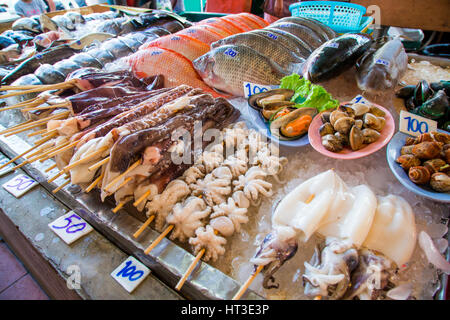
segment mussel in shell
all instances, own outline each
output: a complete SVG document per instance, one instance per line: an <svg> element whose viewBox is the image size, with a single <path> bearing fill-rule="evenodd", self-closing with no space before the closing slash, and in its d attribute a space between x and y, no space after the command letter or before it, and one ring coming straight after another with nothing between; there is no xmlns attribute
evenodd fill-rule
<svg viewBox="0 0 450 320"><path fill-rule="evenodd" d="M261 114L266 121L270 121L278 116L278 117L282 115L283 113L286 114L294 110L296 110L288 107L292 104L281 102L279 103L275 103L267 107L265 107L261 110Z"/></svg>
<svg viewBox="0 0 450 320"><path fill-rule="evenodd" d="M414 103L417 107L421 105L430 98L433 94L434 93L427 81L423 80L421 80L417 85L414 91Z"/></svg>
<svg viewBox="0 0 450 320"><path fill-rule="evenodd" d="M439 82L435 82L430 84L431 88L435 91L444 90L449 97L450 93L450 81L441 81Z"/></svg>
<svg viewBox="0 0 450 320"><path fill-rule="evenodd" d="M273 135L281 140L289 140L296 139L302 136L308 132L309 125L311 124L312 120L317 114L317 108L299 108L283 116L282 116L271 122L270 126L270 130Z"/></svg>
<svg viewBox="0 0 450 320"><path fill-rule="evenodd" d="M421 106L416 109L416 113L420 115L433 120L437 120L444 117L449 107L449 101L446 94L444 90L440 90L433 95L433 97L424 102Z"/></svg>
<svg viewBox="0 0 450 320"><path fill-rule="evenodd" d="M412 85L408 85L406 86L405 86L396 91L396 93L395 93L398 98L407 99L413 96L416 88L416 86Z"/></svg>
<svg viewBox="0 0 450 320"><path fill-rule="evenodd" d="M285 89L275 89L252 95L248 98L248 102L251 107L257 110L259 110L265 106L268 105L279 102L288 102L293 96L295 92L293 90Z"/></svg>
<svg viewBox="0 0 450 320"><path fill-rule="evenodd" d="M322 112L320 116L323 124L328 123L326 122L330 122L330 118L331 112L329 111L324 111L326 112Z"/></svg>

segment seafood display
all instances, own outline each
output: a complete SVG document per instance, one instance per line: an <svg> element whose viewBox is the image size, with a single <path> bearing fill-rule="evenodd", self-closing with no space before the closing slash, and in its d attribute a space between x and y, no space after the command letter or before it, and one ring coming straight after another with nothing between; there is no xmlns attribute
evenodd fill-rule
<svg viewBox="0 0 450 320"><path fill-rule="evenodd" d="M339 104L330 96L322 86L315 85L296 74L281 78L280 88L263 92L249 97L248 102L250 106L258 111L265 120L273 137L282 140L286 140L297 139L307 133L313 118L321 111L334 108Z"/></svg>
<svg viewBox="0 0 450 320"><path fill-rule="evenodd" d="M340 106L332 111L323 112L320 116L323 124L319 127L319 133L322 138L322 143L325 148L332 152L339 152L348 146L353 152L363 148L367 145L375 142L379 139L381 131L385 128L385 112L376 106L360 103L351 103Z"/></svg>
<svg viewBox="0 0 450 320"><path fill-rule="evenodd" d="M387 287L387 283L399 267L408 262L416 245L417 232L412 209L406 201L400 197L390 195L378 198L367 185L361 185L351 188L332 170L328 170L302 183L283 198L276 208L272 217L272 232L266 236L252 262L257 266L263 266L265 288L276 287L274 273L299 250L300 243L305 243L316 232L326 239L322 248L317 248L310 262L305 262L305 272L303 276L305 287L305 294L326 299L352 298L367 299L376 299ZM376 275L382 277L378 287L367 287L367 276L360 276L379 265L381 273Z"/></svg>
<svg viewBox="0 0 450 320"><path fill-rule="evenodd" d="M446 193L450 192L450 177L448 174L450 171L450 135L446 133L436 132L425 133L415 138L408 138L405 145L401 150L401 155L395 160L408 174L410 180L416 184L431 187L433 191Z"/></svg>
<svg viewBox="0 0 450 320"><path fill-rule="evenodd" d="M423 79L415 86L411 85L400 88L396 93L397 97L404 99L405 106L408 111L430 119L438 121L438 127L447 131L450 132L450 106L449 101L450 85L450 81L444 81L429 83Z"/></svg>
<svg viewBox="0 0 450 320"><path fill-rule="evenodd" d="M294 72L300 73L306 60L314 50L325 42L334 37L334 33L317 21L304 18L292 18L288 20L282 19L264 28L232 35L217 41L211 44L212 50L193 61L195 68L204 81L211 87L219 91L238 96L244 96L243 87L244 81L264 85L279 85L282 78Z"/></svg>
<svg viewBox="0 0 450 320"><path fill-rule="evenodd" d="M381 93L386 90L395 88L399 79L405 73L408 62L408 58L401 42L398 38L387 42L378 49L364 56L359 64L357 74L357 80L358 86L362 91L372 93Z"/></svg>
<svg viewBox="0 0 450 320"><path fill-rule="evenodd" d="M319 21L303 17L284 17L271 24L256 15L245 13L221 15L192 23L169 11L150 10L133 14L115 11L85 15L76 12L20 19L0 37L1 150L12 159L0 165L0 169L15 162L12 171L22 168L60 200L72 209L81 203L84 219L112 238L114 243L137 255L146 266L156 263L155 274L163 280L180 279L175 288L179 292L187 281L183 294L209 298L240 300L251 287L250 299L259 295L265 299L384 300L428 299L437 296L442 277L450 272L448 257L448 211L442 200L411 189L419 187L441 197L450 192L450 135L442 130L404 139L383 149L395 133L395 114L391 111L394 94L403 99L409 111L437 121L440 128L449 129L448 81L439 81L427 74L404 80L413 70L400 40L387 41L362 33L339 34ZM28 140L29 149L17 151L10 137ZM212 272L230 281L218 286ZM391 149L399 150L402 146L399 158ZM370 103L364 95L374 94ZM440 73L435 78L446 78Z"/></svg>

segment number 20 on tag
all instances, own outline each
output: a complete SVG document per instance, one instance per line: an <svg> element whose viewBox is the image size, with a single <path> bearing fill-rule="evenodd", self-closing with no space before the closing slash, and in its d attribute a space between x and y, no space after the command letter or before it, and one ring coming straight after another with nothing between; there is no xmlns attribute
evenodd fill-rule
<svg viewBox="0 0 450 320"><path fill-rule="evenodd" d="M414 136L418 136L424 133L428 132L437 131L437 122L433 120L422 117L412 113L401 110L400 115L399 131Z"/></svg>

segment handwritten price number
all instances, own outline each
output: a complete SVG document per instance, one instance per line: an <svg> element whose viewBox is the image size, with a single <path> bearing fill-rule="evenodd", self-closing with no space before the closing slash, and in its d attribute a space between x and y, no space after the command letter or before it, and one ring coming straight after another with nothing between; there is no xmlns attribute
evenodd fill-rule
<svg viewBox="0 0 450 320"><path fill-rule="evenodd" d="M408 121L407 124L407 130L415 133L418 132L421 134L428 132L429 129L428 124L429 123L424 122L420 122L416 119L409 117L405 117L404 119Z"/></svg>
<svg viewBox="0 0 450 320"><path fill-rule="evenodd" d="M140 270L136 270L136 266L132 265L132 261L127 261L126 264L116 275L118 277L128 278L129 281L136 281L141 278L144 274L144 271Z"/></svg>
<svg viewBox="0 0 450 320"><path fill-rule="evenodd" d="M72 218L80 220L82 220L80 217L75 214L72 214L72 215L64 219L65 220L67 221L67 224L63 226L58 226L52 225L52 228L57 229L65 229L65 232L70 234L75 233L81 231L86 227L86 223L84 222L79 223L75 224L71 224L75 221L72 221Z"/></svg>
<svg viewBox="0 0 450 320"><path fill-rule="evenodd" d="M36 182L32 179L26 176L22 175L17 177L11 181L5 186L8 188L15 189L19 191L21 191L25 190L31 186L31 185ZM12 184L15 183L17 184Z"/></svg>
<svg viewBox="0 0 450 320"><path fill-rule="evenodd" d="M246 96L248 96L248 97L252 95L257 94L259 93L268 91L268 88L257 86L259 85L253 85L249 83L248 82L245 86L245 87L247 91Z"/></svg>

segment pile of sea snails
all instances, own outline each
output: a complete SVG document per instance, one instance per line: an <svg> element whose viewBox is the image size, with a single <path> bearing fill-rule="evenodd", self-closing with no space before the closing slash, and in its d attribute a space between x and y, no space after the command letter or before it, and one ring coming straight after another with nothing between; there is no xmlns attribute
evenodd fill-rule
<svg viewBox="0 0 450 320"><path fill-rule="evenodd" d="M378 140L385 125L385 112L376 106L360 103L342 105L332 111L323 112L320 116L323 123L319 129L320 136L322 137L322 143L325 148L332 152L339 152L346 148L350 148L354 151L359 150L372 143Z"/></svg>
<svg viewBox="0 0 450 320"><path fill-rule="evenodd" d="M400 164L402 168L406 170L411 181L419 185L429 185L434 191L441 192L450 192L450 134L438 132L432 132L423 134L415 138L407 138L405 144L401 149L401 155L395 160Z"/></svg>

